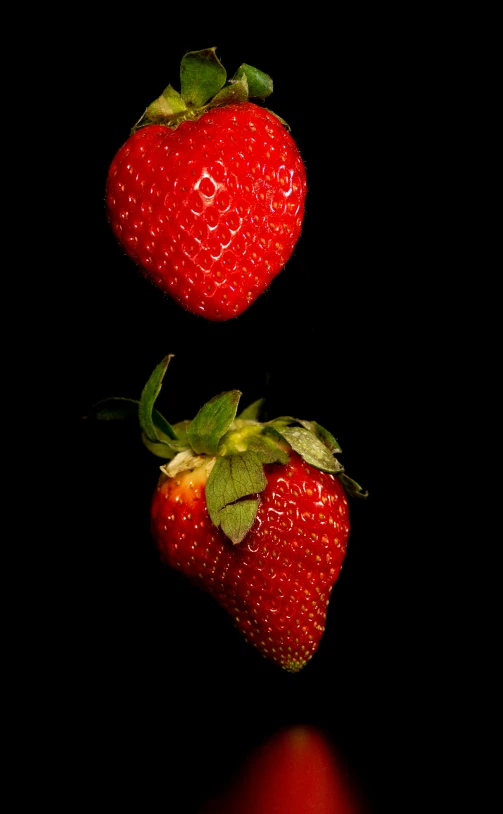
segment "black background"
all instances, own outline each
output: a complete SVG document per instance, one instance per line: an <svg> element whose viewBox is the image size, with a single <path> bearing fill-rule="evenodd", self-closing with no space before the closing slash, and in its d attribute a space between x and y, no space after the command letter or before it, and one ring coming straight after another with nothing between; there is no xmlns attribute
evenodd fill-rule
<svg viewBox="0 0 503 814"><path fill-rule="evenodd" d="M430 704L444 694L435 682L439 643L428 631L428 603L434 579L423 545L433 526L431 503L416 494L428 416L437 404L439 370L430 365L429 352L436 335L440 301L427 293L438 284L438 258L433 247L438 224L435 207L426 205L439 141L437 104L427 91L435 44L422 45L408 20L399 33L385 18L335 20L327 38L323 19L299 20L292 29L239 23L224 32L218 24L188 26L167 13L143 28L85 23L77 49L66 39L55 67L55 85L68 108L65 143L58 148L60 274L56 281L64 305L53 353L73 425L71 474L61 473L61 489L68 489L68 540L61 556L63 602L57 625L63 667L55 685L62 698L70 751L75 750L73 796L117 804L137 799L142 810L195 811L202 801L221 790L251 749L284 724L315 723L339 746L375 811L412 811L436 783L438 741L428 731ZM225 389L241 389L244 405L264 395L270 416L288 414L318 421L338 438L346 471L370 491L368 501L351 503L352 528L346 561L330 603L326 631L314 660L298 675L284 674L246 645L217 606L160 563L149 534L149 503L158 475L158 462L146 452L134 427L92 424L81 418L96 400L117 394L137 398L153 367L168 353L174 354L158 404L170 422L192 417L207 399ZM104 212L104 184L109 163L146 106L170 83L177 87L182 53L214 45L230 76L245 61L272 75L275 91L266 104L287 120L306 164L308 187L304 228L293 257L267 290L240 318L217 325L187 314L141 277L115 243ZM67 69L78 101L69 101L63 76Z"/></svg>

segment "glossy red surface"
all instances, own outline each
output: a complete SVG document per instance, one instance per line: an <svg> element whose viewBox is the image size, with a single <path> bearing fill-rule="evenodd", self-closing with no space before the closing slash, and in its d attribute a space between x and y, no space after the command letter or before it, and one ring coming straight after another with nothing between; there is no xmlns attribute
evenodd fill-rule
<svg viewBox="0 0 503 814"><path fill-rule="evenodd" d="M323 634L330 595L343 563L349 534L349 510L347 497L339 479L309 466L292 450L288 465L265 465L267 485L262 497L254 525L242 544L234 545L210 522L204 496L205 479L199 470L182 473L174 478L161 478L152 503L152 533L165 561L182 572L207 591L228 611L247 640L274 662L291 671L298 671L313 657Z"/></svg>
<svg viewBox="0 0 503 814"><path fill-rule="evenodd" d="M286 128L268 111L251 102L210 110L197 121L185 121L175 131L165 126L151 125L136 131L118 151L110 166L107 183L107 204L110 223L121 246L150 280L171 296L185 309L217 322L241 315L269 285L290 258L301 232L306 191L306 172L298 148Z"/></svg>

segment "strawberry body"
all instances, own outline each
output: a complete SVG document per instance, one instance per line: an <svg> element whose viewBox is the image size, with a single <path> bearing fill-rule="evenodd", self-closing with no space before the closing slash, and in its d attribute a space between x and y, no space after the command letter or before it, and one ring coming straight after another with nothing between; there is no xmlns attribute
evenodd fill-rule
<svg viewBox="0 0 503 814"><path fill-rule="evenodd" d="M204 492L209 469L204 466L169 477L162 475L152 501L151 524L153 537L166 563L182 572L208 592L229 612L239 630L266 657L292 673L300 670L317 650L325 625L327 606L332 588L339 575L345 555L349 531L348 501L343 486L337 477L308 465L296 452L290 452L288 464L269 464L264 467L267 485L259 497L259 507L253 526L240 544L234 546L219 528L215 528L208 515Z"/></svg>
<svg viewBox="0 0 503 814"><path fill-rule="evenodd" d="M185 120L174 129L164 125L150 124L135 131L116 154L109 169L106 188L106 203L109 222L119 243L143 274L185 309L213 321L221 321L241 315L270 284L291 256L301 232L306 192L305 167L296 144L284 125L267 110L247 101L215 108L204 113L195 121Z"/></svg>

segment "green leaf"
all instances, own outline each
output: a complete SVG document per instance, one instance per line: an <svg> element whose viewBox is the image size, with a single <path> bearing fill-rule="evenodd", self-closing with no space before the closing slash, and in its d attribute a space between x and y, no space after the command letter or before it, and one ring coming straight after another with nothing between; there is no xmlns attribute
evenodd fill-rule
<svg viewBox="0 0 503 814"><path fill-rule="evenodd" d="M165 460L170 460L175 457L176 454L182 450L188 447L180 441L175 441L171 442L162 438L157 442L151 442L142 432L142 441L149 451L155 455Z"/></svg>
<svg viewBox="0 0 503 814"><path fill-rule="evenodd" d="M246 420L257 421L259 416L265 400L262 398L257 400L252 403L238 414L237 418L242 420Z"/></svg>
<svg viewBox="0 0 503 814"><path fill-rule="evenodd" d="M324 444L310 431L301 427L290 427L281 430L281 435L290 445L308 464L312 465L318 469L331 473L335 473L343 471L343 467Z"/></svg>
<svg viewBox="0 0 503 814"><path fill-rule="evenodd" d="M243 76L241 79L226 86L214 96L211 102L211 107L233 103L237 103L247 101L249 97L248 87L246 77Z"/></svg>
<svg viewBox="0 0 503 814"><path fill-rule="evenodd" d="M157 365L144 388L140 399L138 412L141 428L148 440L156 444L160 439L153 417L153 406L161 388L164 376L170 361L173 357L173 354L168 355ZM176 435L170 424L163 418L164 425L162 430L169 438L176 439Z"/></svg>
<svg viewBox="0 0 503 814"><path fill-rule="evenodd" d="M145 112L144 117L150 121L154 122L159 120L168 119L178 114L187 109L187 107L179 93L169 84L155 101L150 104Z"/></svg>
<svg viewBox="0 0 503 814"><path fill-rule="evenodd" d="M184 420L174 424L173 427L176 437L184 446L189 446L188 435L188 430L190 426L191 422L188 420Z"/></svg>
<svg viewBox="0 0 503 814"><path fill-rule="evenodd" d="M209 455L216 455L220 439L227 432L235 418L241 392L234 390L222 393L212 399L203 406L191 423L188 433L188 438L191 446L196 454L205 453Z"/></svg>
<svg viewBox="0 0 503 814"><path fill-rule="evenodd" d="M261 463L265 464L278 462L284 464L288 463L289 459L288 455L273 439L266 435L261 434L249 437L248 445L248 449L256 453Z"/></svg>
<svg viewBox="0 0 503 814"><path fill-rule="evenodd" d="M208 512L214 525L218 527L222 526L224 533L235 543L240 542L253 523L258 505L255 508L255 513L249 511L250 507L242 509L240 505L242 499L261 492L265 489L267 483L262 465L257 454L251 450L240 454L217 458L209 476L205 489ZM225 521L225 529L222 525L223 517Z"/></svg>
<svg viewBox="0 0 503 814"><path fill-rule="evenodd" d="M243 63L235 73L232 81L238 80L245 76L247 81L249 97L257 97L263 99L270 95L273 91L273 81L271 77L265 73L245 63Z"/></svg>
<svg viewBox="0 0 503 814"><path fill-rule="evenodd" d="M211 48L198 51L187 52L181 60L180 75L182 97L187 106L199 108L215 95L225 84L227 77L227 72L215 54L216 48Z"/></svg>
<svg viewBox="0 0 503 814"><path fill-rule="evenodd" d="M337 441L331 433L316 422L310 421L299 420L299 423L304 427L314 433L330 450L333 454L343 452Z"/></svg>
<svg viewBox="0 0 503 814"><path fill-rule="evenodd" d="M356 497L366 499L368 496L368 491L363 491L362 487L359 484L344 473L340 473L340 479L347 493L352 497Z"/></svg>
<svg viewBox="0 0 503 814"><path fill-rule="evenodd" d="M240 543L250 529L254 522L258 508L258 499L247 499L223 508L220 513L220 526L225 535L235 544Z"/></svg>
<svg viewBox="0 0 503 814"><path fill-rule="evenodd" d="M266 422L265 426L266 430L273 428L280 431L284 428L289 426L293 424L299 424L298 420L290 416L281 416Z"/></svg>

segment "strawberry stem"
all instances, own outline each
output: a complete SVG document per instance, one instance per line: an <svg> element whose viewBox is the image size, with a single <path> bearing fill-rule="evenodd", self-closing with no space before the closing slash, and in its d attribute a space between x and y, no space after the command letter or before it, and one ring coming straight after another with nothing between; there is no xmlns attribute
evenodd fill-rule
<svg viewBox="0 0 503 814"><path fill-rule="evenodd" d="M188 433L188 439L193 451L197 454L203 453L216 456L220 440L230 428L234 420L241 395L241 391L233 390L219 395L213 398L203 406L191 423Z"/></svg>
<svg viewBox="0 0 503 814"><path fill-rule="evenodd" d="M169 354L156 366L143 390L139 401L128 399L107 399L94 406L90 413L93 417L103 420L136 416L139 420L145 445L155 455L172 462L160 469L170 477L176 472L206 464L211 467L205 489L208 512L212 521L235 544L240 542L254 523L258 507L258 497L267 485L263 466L274 463L287 464L291 450L298 453L308 465L340 477L349 496L367 498L361 486L344 473L344 468L334 455L342 450L333 435L315 422L283 416L261 424L257 419L263 400L259 399L237 415L237 409L242 393L238 390L226 391L209 400L198 412L193 421L182 421L172 427L154 407L173 354Z"/></svg>
<svg viewBox="0 0 503 814"><path fill-rule="evenodd" d="M182 58L180 68L180 82L181 92L176 91L170 83L159 97L149 104L145 111L133 127L131 133L142 127L156 123L176 129L183 121L196 119L209 109L233 103L244 102L253 97L263 101L273 92L273 80L269 75L243 62L229 81L224 67L216 55L216 48L208 48L203 50L187 52Z"/></svg>

